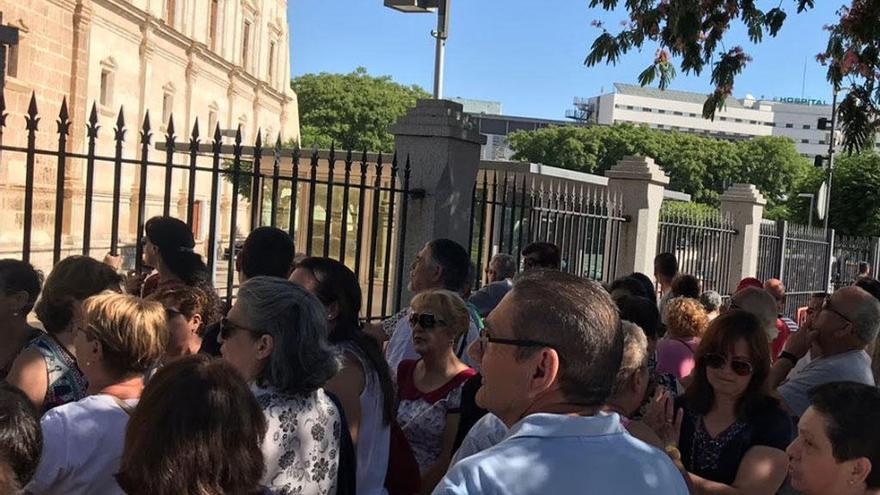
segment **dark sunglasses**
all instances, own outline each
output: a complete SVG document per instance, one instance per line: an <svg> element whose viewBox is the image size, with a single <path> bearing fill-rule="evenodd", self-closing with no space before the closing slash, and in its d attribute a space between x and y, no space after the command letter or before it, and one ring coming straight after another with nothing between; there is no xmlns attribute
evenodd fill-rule
<svg viewBox="0 0 880 495"><path fill-rule="evenodd" d="M408 320L413 327L417 325L426 330L432 329L439 325L445 326L447 322L436 318L434 314L428 313L411 313Z"/></svg>
<svg viewBox="0 0 880 495"><path fill-rule="evenodd" d="M553 349L557 349L551 344L541 341L526 339L508 339L491 337L488 333L486 328L482 328L479 335L480 354L484 353L486 347L490 343L520 347L541 348L545 347Z"/></svg>
<svg viewBox="0 0 880 495"><path fill-rule="evenodd" d="M219 331L219 335L223 340L230 338L235 331L240 330L246 331L250 333L255 335L259 335L263 333L249 328L234 324L228 318L224 317L220 319Z"/></svg>
<svg viewBox="0 0 880 495"><path fill-rule="evenodd" d="M748 376L753 373L753 368L750 362L740 359L730 359L729 363L732 371L739 376ZM715 369L723 369L728 360L727 356L715 353L708 353L703 356L703 360L707 367Z"/></svg>

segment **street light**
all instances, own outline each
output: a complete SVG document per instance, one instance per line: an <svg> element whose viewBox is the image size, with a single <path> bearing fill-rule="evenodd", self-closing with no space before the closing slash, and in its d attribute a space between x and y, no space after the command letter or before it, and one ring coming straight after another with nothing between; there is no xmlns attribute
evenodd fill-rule
<svg viewBox="0 0 880 495"><path fill-rule="evenodd" d="M433 95L435 99L442 99L443 74L445 50L445 46L449 30L449 12L451 0L384 0L385 6L404 13L427 13L436 11L438 16L437 29L431 32L436 41Z"/></svg>

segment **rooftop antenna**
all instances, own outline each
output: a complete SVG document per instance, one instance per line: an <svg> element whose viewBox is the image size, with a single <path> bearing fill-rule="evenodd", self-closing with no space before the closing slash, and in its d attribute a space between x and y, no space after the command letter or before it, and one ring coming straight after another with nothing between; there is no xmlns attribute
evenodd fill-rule
<svg viewBox="0 0 880 495"><path fill-rule="evenodd" d="M806 79L807 63L807 59L805 56L804 63L803 75L802 84L802 91L801 98L805 98L805 83Z"/></svg>

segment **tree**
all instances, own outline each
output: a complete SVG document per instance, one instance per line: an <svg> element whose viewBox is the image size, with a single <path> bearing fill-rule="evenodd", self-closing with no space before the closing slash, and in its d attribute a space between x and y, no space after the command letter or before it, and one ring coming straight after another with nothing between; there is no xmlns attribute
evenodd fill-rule
<svg viewBox="0 0 880 495"><path fill-rule="evenodd" d="M694 201L716 205L721 193L733 182L750 182L756 184L774 207L782 204L785 198L796 192L794 187L810 169L809 162L798 154L790 139L779 137L763 137L749 141L733 142L684 133L654 130L644 126L637 127L627 124L617 124L609 126L573 127L549 127L530 132L517 132L510 136L510 144L515 153L514 158L590 173L601 174L613 166L626 155L652 156L670 177L670 188L691 194Z"/></svg>
<svg viewBox="0 0 880 495"><path fill-rule="evenodd" d="M626 0L624 4L630 18L618 33L612 34L597 21L592 24L602 29L602 33L595 39L585 61L585 65L592 66L603 62L614 64L627 52L650 43L659 45L654 61L637 77L643 87L656 81L661 89L668 87L676 72L671 57L680 57L679 67L683 72L700 75L707 66L711 66L711 81L715 89L708 97L703 108L704 117L713 118L733 90L736 77L752 59L739 45L718 51L726 35L735 24L743 24L752 43L760 43L765 35L776 36L793 7L798 14L813 7L815 0L794 0L786 3L792 7L785 8L781 0L776 7L764 11L758 8L754 0ZM872 143L874 134L880 126L880 86L876 83L880 75L880 0L852 0L851 6L839 9L839 23L824 27L830 34L826 51L817 55L817 59L828 66L827 77L835 89L848 89L840 105L838 115L843 133L843 145L851 151L863 149ZM616 9L621 0L590 0L590 6L611 10ZM844 78L848 83L848 88L844 88Z"/></svg>
<svg viewBox="0 0 880 495"><path fill-rule="evenodd" d="M880 155L874 152L866 152L861 154L841 157L836 165L832 184L830 221L833 227L844 234L880 236Z"/></svg>
<svg viewBox="0 0 880 495"><path fill-rule="evenodd" d="M362 66L353 72L348 74L307 74L293 79L291 85L298 97L300 114L301 144L305 147L317 146L326 149L334 142L337 148L388 152L393 150L394 137L386 129L414 105L417 99L431 97L428 93L416 85L406 86L393 82L389 76L371 77Z"/></svg>

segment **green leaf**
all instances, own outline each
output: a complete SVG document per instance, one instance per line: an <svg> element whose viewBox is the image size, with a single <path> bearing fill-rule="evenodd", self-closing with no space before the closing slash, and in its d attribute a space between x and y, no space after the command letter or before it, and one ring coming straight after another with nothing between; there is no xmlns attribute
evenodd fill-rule
<svg viewBox="0 0 880 495"><path fill-rule="evenodd" d="M641 86L646 86L651 84L654 80L658 71L657 65L652 63L638 76L638 81Z"/></svg>

